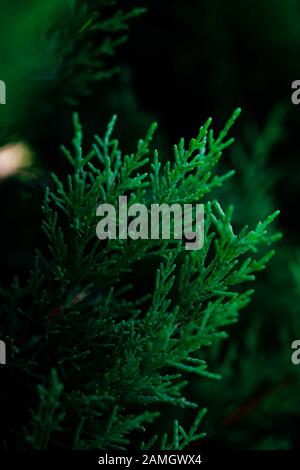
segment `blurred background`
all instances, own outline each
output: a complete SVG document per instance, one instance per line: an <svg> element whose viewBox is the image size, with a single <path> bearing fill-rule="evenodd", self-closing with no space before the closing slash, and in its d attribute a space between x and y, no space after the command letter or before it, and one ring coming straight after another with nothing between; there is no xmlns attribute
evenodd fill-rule
<svg viewBox="0 0 300 470"><path fill-rule="evenodd" d="M10 285L14 275L25 276L32 264L35 246L42 243L40 228L40 200L49 181L49 171L65 174L67 169L59 150L60 144L69 144L72 137L71 117L74 110L79 111L84 127L86 146L96 132L101 134L113 113L118 115L118 132L123 148L130 150L152 121L157 119L159 127L156 143L167 160L171 156L172 146L182 136L189 138L196 134L200 125L211 115L218 130L238 105L244 111L233 131L237 142L224 154L222 166L236 169L236 176L215 194L223 201L234 205L236 226L253 225L277 208L281 210L278 227L284 235L277 247L277 254L266 271L257 276L253 302L242 313L240 323L231 329L229 339L208 353L215 371L223 374L223 381L215 382L202 380L193 384L191 397L209 408L209 414L203 425L207 433L206 446L233 449L286 449L300 447L298 428L300 424L300 368L291 363L291 343L300 337L300 247L298 218L300 193L300 108L291 103L291 83L300 77L300 0L190 0L117 2L121 6L147 7L148 11L119 29L112 23L105 23L110 11L110 2L100 2L106 9L100 16L102 28L89 30L74 38L74 31L91 3L97 11L97 1L87 2L59 1L46 2L1 0L0 80L5 80L7 88L7 105L0 105L0 189L1 285ZM92 50L97 50L99 67L94 71ZM7 168L7 160L15 162Z"/></svg>

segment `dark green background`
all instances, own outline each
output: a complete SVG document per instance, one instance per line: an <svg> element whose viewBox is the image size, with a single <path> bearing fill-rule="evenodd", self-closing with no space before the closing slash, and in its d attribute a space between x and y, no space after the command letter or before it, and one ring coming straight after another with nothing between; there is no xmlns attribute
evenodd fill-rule
<svg viewBox="0 0 300 470"><path fill-rule="evenodd" d="M48 170L63 174L67 171L59 153L59 144L69 144L72 135L71 116L75 109L79 111L84 124L86 144L95 132L101 133L113 113L119 116L118 133L124 148L129 150L153 120L158 120L160 127L156 143L169 157L172 145L182 136L192 137L207 117L212 116L219 129L235 108L241 105L243 113L233 132L237 139L237 147L227 152L222 165L237 168L235 180L219 196L236 207L236 224L253 224L278 207L282 211L278 225L284 236L278 247L277 257L265 273L259 274L253 303L243 313L240 325L231 329L231 338L211 354L211 361L215 360L215 371L225 375L222 383L195 383L192 394L208 407L209 414L204 427L208 434L206 446L226 448L299 448L298 428L300 423L300 368L291 365L291 342L300 337L300 304L292 267L297 259L299 242L300 152L299 142L300 108L291 103L291 82L300 78L300 2L296 0L208 0L172 1L154 0L150 2L134 2L148 6L148 13L132 23L129 40L119 51L120 73L108 81L92 84L90 96L79 98L75 105L64 103L62 91L49 84L24 96L14 104L10 126L6 129L6 121L2 121L3 143L17 139L26 140L34 150L40 175L30 182L13 179L0 182L1 217L1 282L7 286L15 273L24 276L32 263L34 248L40 241L40 199L49 180ZM281 116L270 131L276 141L263 165L255 165L255 151L258 147L258 137L263 131L274 110ZM5 56L19 60L2 40L1 49L0 78L6 79ZM1 0L2 13L0 21L4 22L8 3ZM18 31L8 30L4 33L15 38L18 48ZM8 100L13 97L14 90L8 87ZM46 61L45 68L51 70L51 61ZM26 7L21 18L26 19ZM16 12L21 10L16 1ZM263 133L263 145L267 138Z"/></svg>

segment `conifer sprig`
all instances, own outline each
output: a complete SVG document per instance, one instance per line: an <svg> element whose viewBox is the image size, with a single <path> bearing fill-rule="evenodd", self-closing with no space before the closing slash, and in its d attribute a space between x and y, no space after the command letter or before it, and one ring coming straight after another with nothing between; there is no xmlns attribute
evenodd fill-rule
<svg viewBox="0 0 300 470"><path fill-rule="evenodd" d="M36 448L71 447L78 449L128 448L132 431L140 430L157 418L162 406L198 408L199 404L187 399L183 391L188 385L191 374L198 376L199 380L220 379L219 371L211 370L205 359L205 349L228 334L224 328L237 320L239 312L251 299L252 290L243 288L243 283L254 280L254 272L262 270L273 254L273 250L257 256L262 247L274 242L279 235L268 235L268 227L276 216L276 212L251 230L246 227L236 234L232 226L233 207L223 210L219 202L207 199L211 190L224 181L230 175L216 176L215 167L223 151L233 141L225 139L238 114L238 109L215 140L210 120L201 128L197 137L185 146L183 139L175 149L174 157L163 165L156 151L151 157L150 147L156 125L152 125L145 138L139 141L136 151L124 156L114 135L115 118L111 121L103 138L97 137L90 152L83 152L83 134L78 117L74 116L75 134L72 151L62 148L63 153L70 163L71 171L65 182L53 174L54 186L47 189L43 207L44 217L43 230L48 241L48 252L36 255L36 263L25 286L15 283L11 300L15 312L22 317L26 335L19 339L13 327L8 327L12 305L7 306L5 333L18 348L13 359L16 368L20 368L38 384L39 406L34 399L31 408L35 409L26 441ZM130 203L139 201L149 207L151 203L205 202L205 239L203 250L186 252L182 240L118 240L100 241L96 236L96 209L100 203L108 202L117 206L119 195L128 194ZM165 437L154 445L164 449L180 449L204 435L197 430L204 413L200 413L188 433L176 422L170 443ZM45 379L53 368L52 378L58 386L45 387ZM49 419L49 435L42 437L39 432ZM157 410L150 413L149 407Z"/></svg>

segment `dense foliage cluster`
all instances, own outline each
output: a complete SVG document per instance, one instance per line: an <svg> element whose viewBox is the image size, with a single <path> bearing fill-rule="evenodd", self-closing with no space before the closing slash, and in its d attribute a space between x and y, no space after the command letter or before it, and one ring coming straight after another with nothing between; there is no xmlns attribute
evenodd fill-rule
<svg viewBox="0 0 300 470"><path fill-rule="evenodd" d="M82 142L82 131L76 114L74 119L75 131L72 153L63 147L63 152L73 169L65 182L53 175L55 187L46 191L43 228L48 241L48 253L37 253L35 266L24 287L16 280L12 291L2 292L6 302L2 318L2 330L13 354L10 360L15 374L23 374L30 400L23 403L25 408L34 407L37 384L40 404L33 411L32 425L21 423L26 430L19 429L20 445L30 444L35 448L59 447L88 448L126 448L130 442L130 433L157 419L161 404L194 408L200 405L186 399L183 392L191 373L206 378L219 379L203 358L203 350L226 335L224 328L237 321L239 310L249 302L253 290L241 289L241 284L254 280L254 273L263 269L274 252L269 250L261 257L254 256L258 249L273 242L279 235L269 235L267 231L277 212L251 230L245 227L237 234L231 226L232 206L224 211L219 202L210 198L210 192L224 182L232 172L219 176L215 173L215 167L224 149L233 142L225 139L240 110L237 110L217 137L210 128L211 118L201 128L197 137L186 146L183 138L174 149L174 157L162 165L157 151L149 157L149 148L156 125L152 125L144 139L139 141L136 152L123 156L117 140L112 137L115 119L111 120L104 138L96 136L91 152L84 153ZM205 233L203 250L186 253L181 240L98 240L95 234L97 206L104 201L117 205L119 196L128 194L130 203L194 203L205 201ZM196 424L188 434L180 426L175 434L176 448L181 448L199 437ZM161 447L168 448L167 438L163 437ZM198 425L203 409L195 420Z"/></svg>

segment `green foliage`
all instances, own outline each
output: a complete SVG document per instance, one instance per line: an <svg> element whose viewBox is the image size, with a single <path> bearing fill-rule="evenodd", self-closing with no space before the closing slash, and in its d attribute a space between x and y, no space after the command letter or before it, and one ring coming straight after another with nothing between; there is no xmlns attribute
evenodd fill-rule
<svg viewBox="0 0 300 470"><path fill-rule="evenodd" d="M198 428L203 418L207 411L206 409L202 409L198 414L195 419L193 424L190 429L188 434L184 429L178 422L176 419L174 422L173 437L170 443L168 443L168 435L165 433L162 438L159 447L160 450L181 450L185 449L188 445L205 437L207 433L198 433ZM146 444L142 442L142 449L147 450L151 449L158 439L157 434Z"/></svg>
<svg viewBox="0 0 300 470"><path fill-rule="evenodd" d="M134 8L127 10L121 9L119 0L87 0L83 1L73 0L68 2L65 14L68 20L62 19L55 29L51 29L46 32L44 40L47 53L55 64L51 71L58 84L54 84L56 92L61 88L63 99L75 104L78 96L88 95L92 84L110 77L120 69L114 64L109 65L109 58L115 55L116 50L127 38L128 25L131 20L145 12L145 8ZM45 79L42 74L41 80Z"/></svg>
<svg viewBox="0 0 300 470"><path fill-rule="evenodd" d="M291 417L297 420L299 415L299 406L296 391L299 386L299 369L291 363L291 343L299 337L299 293L300 277L299 260L297 252L286 236L280 242L278 252L269 269L256 280L255 291L252 301L248 306L239 325L234 328L225 347L220 343L211 348L206 359L218 373L222 374L223 380L210 387L208 383L200 384L195 381L192 397L197 396L201 401L205 400L210 413L210 419L207 423L207 431L213 446L223 445L230 448L277 449L293 448L294 437L289 424ZM220 190L219 198L233 201L235 209L235 225L240 227L248 220L252 221L273 211L277 204L274 197L276 184L282 184L283 173L281 163L269 167L274 146L278 145L284 135L283 118L285 113L281 106L277 106L272 112L263 129L259 131L253 124L248 123L245 132L245 139L232 149L232 157L237 173L237 178L231 180ZM272 230L278 230L277 222Z"/></svg>
<svg viewBox="0 0 300 470"><path fill-rule="evenodd" d="M63 390L63 386L59 381L56 370L54 368L51 372L51 383L48 389L44 386L40 385L38 388L40 402L39 407L36 413L33 417L32 430L32 439L30 435L26 436L26 440L28 441L32 448L42 450L47 448L50 436L54 432L60 430L59 424L64 419L64 412L56 413L56 412L60 404L60 397Z"/></svg>
<svg viewBox="0 0 300 470"><path fill-rule="evenodd" d="M2 16L6 21L1 30L0 61L2 66L0 79L5 80L7 91L7 104L0 107L0 114L2 139L10 139L21 131L29 117L36 119L42 112L47 113L52 110L57 110L59 104L77 104L80 98L85 97L91 93L92 87L109 78L119 70L114 57L116 50L127 38L127 31L131 20L142 14L146 10L136 7L122 8L120 0L54 0L48 2L37 0L30 0L21 6L18 1L14 0L3 6Z"/></svg>
<svg viewBox="0 0 300 470"><path fill-rule="evenodd" d="M256 124L249 121L243 130L242 138L233 147L231 151L231 160L230 164L235 168L237 174L237 178L231 180L228 185L221 190L221 197L225 197L233 203L235 208L235 221L240 225L247 223L255 223L258 217L264 217L275 209L276 205L274 198L276 185L282 178L281 169L278 163L271 165L271 160L274 149L283 141L285 134L283 121L287 113L285 106L281 105L276 105L267 119L263 129L258 129Z"/></svg>
<svg viewBox="0 0 300 470"><path fill-rule="evenodd" d="M11 292L5 294L1 332L17 349L11 361L30 381L24 379L23 387L29 387L33 403L24 403L24 407L34 409L31 427L23 421L30 435L26 442L37 448L71 447L77 449L124 449L130 445L132 432L142 430L158 416L162 406L197 408L199 404L188 399L183 391L193 373L201 380L220 379L204 358L208 348L227 336L225 328L237 321L239 311L248 304L253 291L243 287L244 282L253 281L255 273L263 269L273 254L273 250L258 254L259 250L278 239L280 235L267 233L277 211L251 230L247 227L236 233L232 226L233 207L223 210L219 202L209 198L211 190L221 185L233 172L215 175L215 167L223 152L233 141L226 136L241 110L237 110L216 138L210 129L211 118L200 128L198 136L186 145L183 139L174 148L174 156L163 165L156 150L150 158L150 146L156 126L152 125L144 139L139 141L135 153L123 155L113 134L115 118L109 124L104 138L96 136L91 151L84 151L82 130L76 114L74 118L75 134L72 151L61 149L73 169L65 181L53 174L54 186L47 190L43 207L44 216L43 229L49 249L37 252L35 265L25 285L16 280ZM96 208L104 201L118 206L118 197L127 194L130 204L140 202L149 207L153 203L205 203L205 242L202 250L187 252L181 240L116 240L100 241L96 236ZM189 433L175 421L173 437L169 443L165 435L160 443L155 437L146 446L181 449L204 435L197 430L204 412L199 413ZM25 435L17 428L19 438L18 447L26 446ZM16 324L22 325L23 335L19 339ZM52 385L46 387L45 380L52 373ZM37 401L35 384L39 386L39 405ZM48 429L46 436L40 432L41 426ZM134 446L140 441L135 437Z"/></svg>

